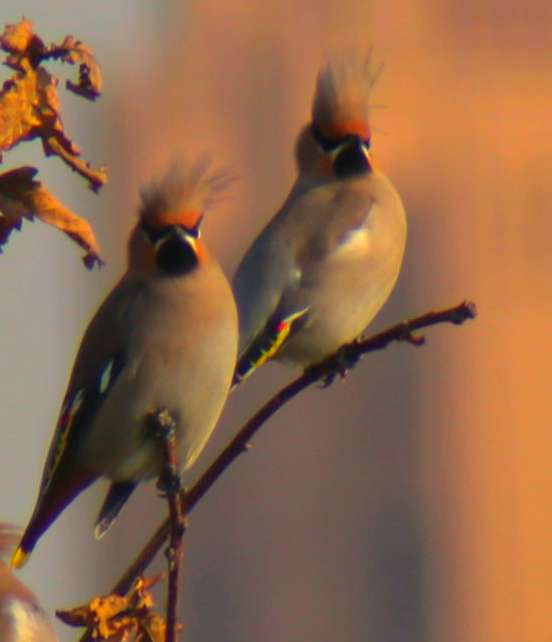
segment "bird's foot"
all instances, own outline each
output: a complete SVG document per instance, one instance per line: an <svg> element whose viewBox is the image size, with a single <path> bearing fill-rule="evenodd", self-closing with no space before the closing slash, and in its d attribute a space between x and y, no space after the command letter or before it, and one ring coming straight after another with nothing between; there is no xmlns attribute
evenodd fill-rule
<svg viewBox="0 0 552 642"><path fill-rule="evenodd" d="M362 339L362 336L341 347L337 352L332 360L331 370L327 374L323 376L319 387L323 389L327 388L333 384L336 378L345 379L349 372L358 364L360 357L355 348Z"/></svg>
<svg viewBox="0 0 552 642"><path fill-rule="evenodd" d="M184 489L181 477L173 471L172 467L164 467L156 482L156 489L160 497L166 498L171 495L177 495L184 491Z"/></svg>
<svg viewBox="0 0 552 642"><path fill-rule="evenodd" d="M166 409L159 409L152 412L147 415L147 421L148 427L152 434L165 441L176 438L176 423L170 412Z"/></svg>
<svg viewBox="0 0 552 642"><path fill-rule="evenodd" d="M179 494L183 491L182 481L179 472L179 464L177 454L176 431L176 423L173 417L169 411L165 409L159 409L149 414L148 419L148 424L151 431L155 437L161 441L163 466L156 485L158 493L164 497L175 496Z"/></svg>

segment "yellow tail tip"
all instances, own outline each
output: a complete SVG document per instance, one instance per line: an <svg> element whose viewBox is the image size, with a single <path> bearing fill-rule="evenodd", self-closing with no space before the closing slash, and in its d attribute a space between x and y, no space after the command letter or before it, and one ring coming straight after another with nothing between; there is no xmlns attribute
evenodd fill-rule
<svg viewBox="0 0 552 642"><path fill-rule="evenodd" d="M15 569L19 569L23 567L27 561L30 553L26 551L19 546L13 555L11 562L11 567Z"/></svg>

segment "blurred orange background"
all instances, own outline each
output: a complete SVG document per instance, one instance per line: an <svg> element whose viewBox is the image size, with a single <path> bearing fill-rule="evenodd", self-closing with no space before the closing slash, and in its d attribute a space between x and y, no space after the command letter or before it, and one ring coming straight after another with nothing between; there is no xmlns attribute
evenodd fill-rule
<svg viewBox="0 0 552 642"><path fill-rule="evenodd" d="M71 34L92 46L105 72L105 95L94 107L67 97L66 126L95 163L110 165L110 183L97 198L55 160L35 160L59 197L93 221L109 266L90 274L80 267L77 250L56 232L36 223L13 238L0 262L3 440L0 456L0 520L24 524L31 511L43 461L75 350L86 322L124 267L124 245L135 215L137 186L177 155L192 156L207 151L238 176L229 196L208 216L205 234L230 276L252 238L281 204L294 177L293 139L308 116L320 56L333 47L374 47L374 61L386 64L373 92L374 153L403 197L410 227L406 258L397 288L372 329L470 298L479 305L479 319L459 328L444 325L430 330L422 350L399 344L366 358L345 383L306 392L274 418L191 516L187 538L183 615L186 642L231 641L377 640L383 642L544 642L552 639L552 454L551 225L552 181L552 4L544 0L380 2L209 0L190 2L26 2L6 0L2 22L16 22L24 11L47 43ZM104 485L78 500L48 532L23 576L51 609L74 605L107 590L165 512L150 486L141 490L106 538L96 544L91 529ZM187 479L189 485L254 409L293 373L272 364L233 395L211 444ZM32 162L26 149L5 157L5 167Z"/></svg>

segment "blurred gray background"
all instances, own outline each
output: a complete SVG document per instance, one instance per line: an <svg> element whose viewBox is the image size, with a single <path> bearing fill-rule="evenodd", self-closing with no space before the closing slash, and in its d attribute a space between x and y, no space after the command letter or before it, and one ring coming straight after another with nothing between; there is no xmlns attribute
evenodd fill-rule
<svg viewBox="0 0 552 642"><path fill-rule="evenodd" d="M372 329L471 297L479 304L479 319L461 328L437 327L422 350L399 344L365 359L345 383L306 392L273 419L192 514L186 541L183 613L186 642L232 641L541 642L552 640L551 381L552 360L550 275L552 131L552 5L549 0L453 1L292 0L116 1L2 0L1 23L14 23L26 14L47 43L71 34L93 47L104 73L104 96L93 106L63 91L64 123L91 162L110 166L110 182L97 197L57 159L42 160L38 142L6 155L3 168L36 163L44 180L65 203L93 222L108 266L90 273L82 267L79 250L55 229L27 222L0 258L2 447L0 451L0 519L23 526L31 513L43 463L78 342L91 315L124 268L126 239L135 217L138 187L180 153L190 158L207 150L238 176L227 199L208 215L205 235L230 276L247 246L285 197L294 175L293 146L295 135L308 117L316 70L323 52L340 45L374 46L374 58L386 65L373 93L373 117L375 158L403 196L411 227L406 256L398 286ZM104 541L95 542L91 527L106 486L102 482L76 501L46 534L22 575L50 610L75 605L107 591L166 512L150 484L137 493ZM272 364L233 395L210 445L187 478L188 486L256 407L294 373ZM76 639L74 632L58 625L63 641ZM53 65L62 78L76 70Z"/></svg>

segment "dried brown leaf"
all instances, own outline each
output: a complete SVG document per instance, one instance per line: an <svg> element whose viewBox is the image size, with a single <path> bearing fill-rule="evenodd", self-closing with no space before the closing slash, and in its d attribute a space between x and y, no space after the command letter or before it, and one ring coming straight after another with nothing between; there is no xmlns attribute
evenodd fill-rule
<svg viewBox="0 0 552 642"><path fill-rule="evenodd" d="M129 639L129 635L136 632L136 624L130 616L126 615L129 608L129 599L116 595L111 595L94 599L90 604L77 607L69 611L57 610L56 615L66 624L76 627L92 627L92 639L105 640L117 642Z"/></svg>
<svg viewBox="0 0 552 642"><path fill-rule="evenodd" d="M6 63L18 71L4 85L0 92L0 152L9 150L21 142L41 138L45 155L58 155L63 161L89 181L91 188L96 191L107 182L106 168L94 169L80 157L81 150L65 133L61 117L61 108L58 96L58 79L39 64L43 61L52 58L79 65L79 82L70 86L77 93L91 99L98 96L101 90L101 77L98 65L90 49L69 35L61 46L53 45L46 49L41 41L32 31L32 22L23 19L19 24L7 26L0 38L0 46L9 53Z"/></svg>
<svg viewBox="0 0 552 642"><path fill-rule="evenodd" d="M6 60L6 64L11 67L17 69L21 69L21 60L25 57L33 59L40 59L46 50L43 42L33 31L32 22L24 18L21 22L14 24L6 25L5 30L0 36L0 47L10 54Z"/></svg>
<svg viewBox="0 0 552 642"><path fill-rule="evenodd" d="M60 609L56 611L56 615L61 621L69 626L76 627L86 627L93 623L89 621L90 615L90 611L88 606L83 606L79 607L76 607L70 610L66 610Z"/></svg>
<svg viewBox="0 0 552 642"><path fill-rule="evenodd" d="M79 149L71 140L65 137L63 131L59 132L53 132L51 136L42 138L43 147L46 155L57 155L75 171L88 180L92 190L96 192L108 181L106 169L103 167L98 170L94 170L89 163L79 157L80 151L74 152Z"/></svg>
<svg viewBox="0 0 552 642"><path fill-rule="evenodd" d="M79 65L79 80L77 84L67 81L66 86L71 91L91 100L95 100L101 93L102 87L102 79L100 69L92 50L80 41L76 40L71 36L67 36L62 44L60 48L65 51L61 58L64 62Z"/></svg>
<svg viewBox="0 0 552 642"><path fill-rule="evenodd" d="M151 580L142 577L138 579L129 596L111 595L94 599L90 604L77 607L69 611L56 611L57 615L62 621L71 626L90 627L92 639L116 642L164 642L165 630L165 622L162 616L156 614L151 610L154 602L149 590L163 575Z"/></svg>
<svg viewBox="0 0 552 642"><path fill-rule="evenodd" d="M142 631L137 638L135 642L164 642L165 640L166 623L164 617L153 613L142 619ZM183 627L179 627L180 630Z"/></svg>
<svg viewBox="0 0 552 642"><path fill-rule="evenodd" d="M2 49L10 53L24 53L28 48L34 35L33 33L32 22L24 18L20 23L5 25L5 30L0 37L0 45Z"/></svg>
<svg viewBox="0 0 552 642"><path fill-rule="evenodd" d="M99 266L103 263L99 252L99 248L90 224L63 205L40 181L34 180L38 170L33 167L26 166L0 174L0 248L7 240L12 230L20 230L23 217L32 220L36 217L47 223L56 227L64 232L73 240L87 251L82 260L90 270L96 262Z"/></svg>
<svg viewBox="0 0 552 642"><path fill-rule="evenodd" d="M39 92L39 79L35 70L30 69L25 73L19 73L13 76L11 80L5 83L0 93L0 151L8 151L22 141L33 139L39 135L38 129L41 124L40 110L37 108L41 100Z"/></svg>

